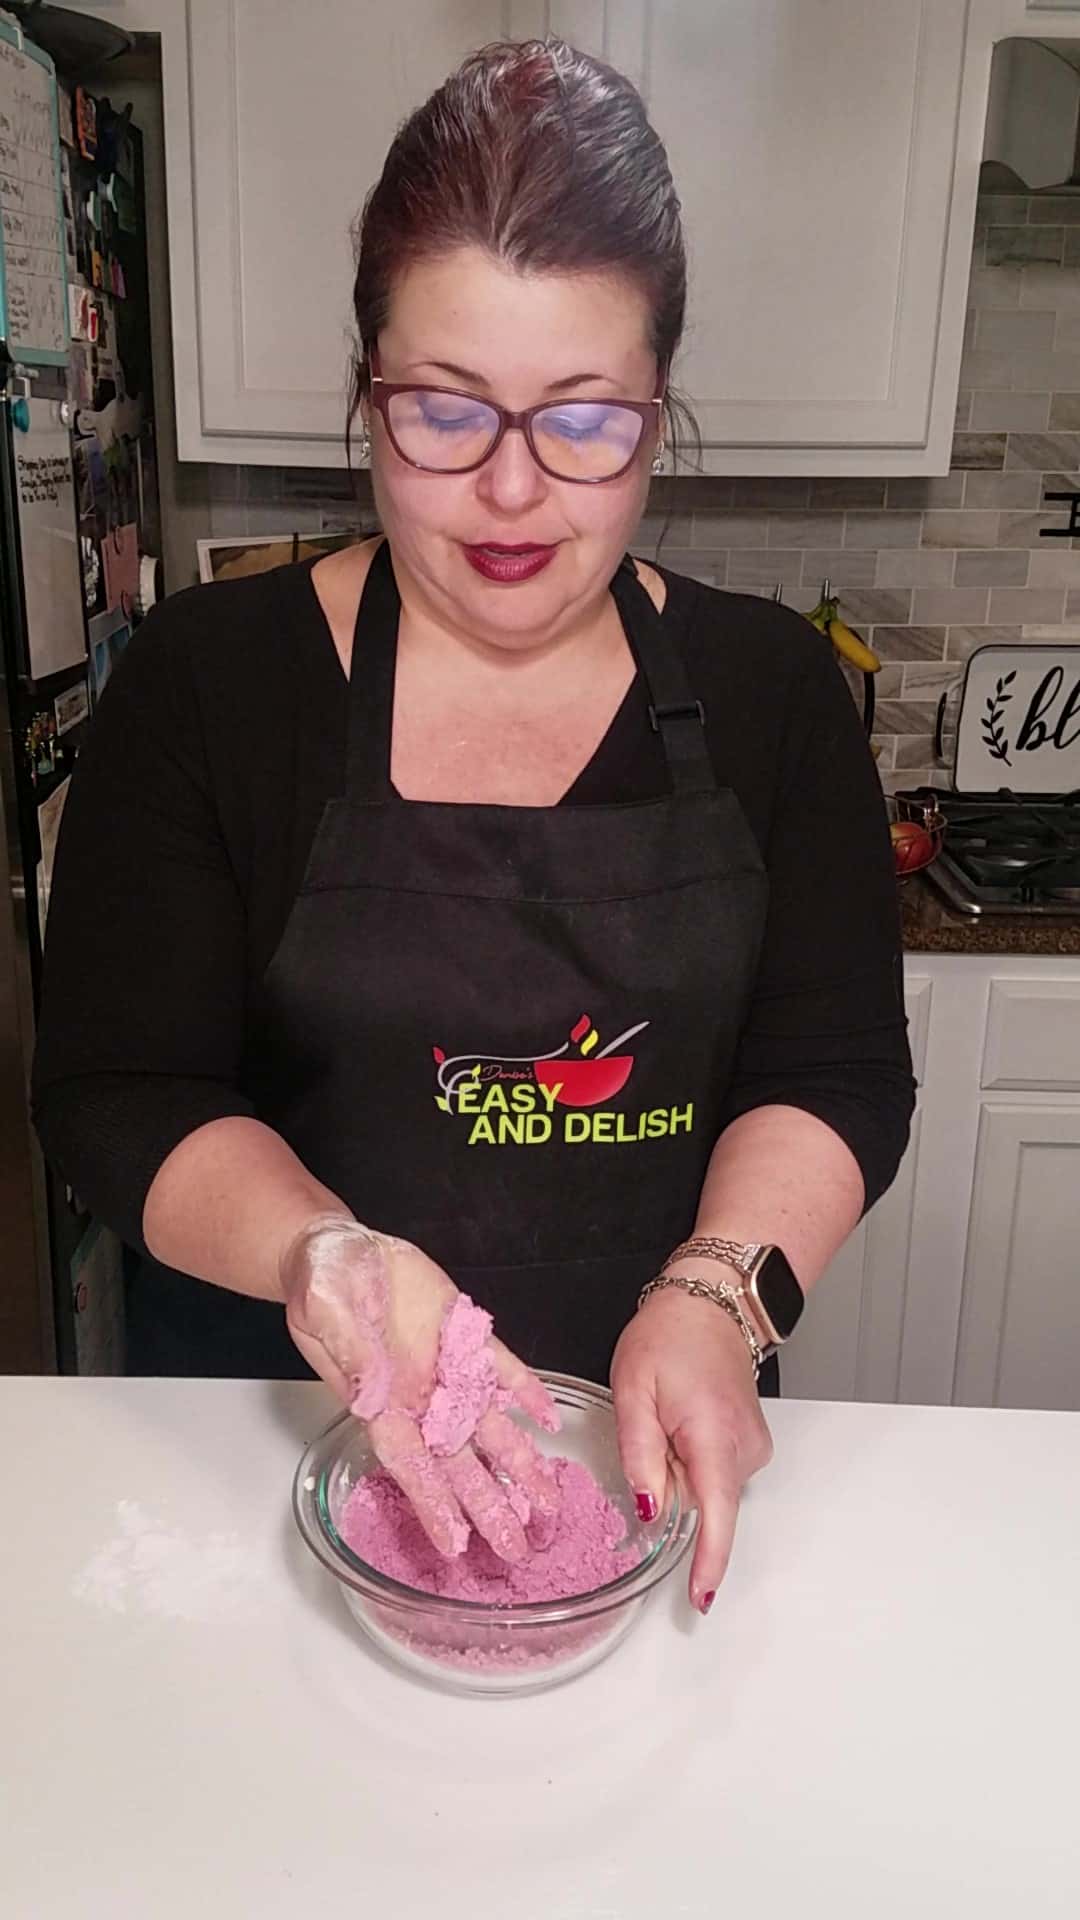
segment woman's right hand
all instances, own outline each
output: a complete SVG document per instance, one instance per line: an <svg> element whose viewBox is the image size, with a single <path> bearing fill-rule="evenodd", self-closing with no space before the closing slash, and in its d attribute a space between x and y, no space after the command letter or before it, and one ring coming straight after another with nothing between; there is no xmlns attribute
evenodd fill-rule
<svg viewBox="0 0 1080 1920"><path fill-rule="evenodd" d="M552 1471L530 1438L503 1411L510 1400L548 1432L558 1427L557 1413L543 1385L500 1342L489 1338L485 1348L499 1392L457 1452L435 1455L426 1444L420 1428L435 1386L440 1337L446 1315L460 1295L446 1273L414 1244L374 1232L343 1216L329 1215L312 1219L291 1243L281 1262L281 1281L290 1333L300 1353L356 1416L366 1421L377 1459L401 1487L433 1544L448 1557L465 1551L471 1523L500 1558L515 1562L529 1551L524 1526L533 1515L550 1520L558 1503ZM503 1486L490 1468L497 1468L510 1484Z"/></svg>

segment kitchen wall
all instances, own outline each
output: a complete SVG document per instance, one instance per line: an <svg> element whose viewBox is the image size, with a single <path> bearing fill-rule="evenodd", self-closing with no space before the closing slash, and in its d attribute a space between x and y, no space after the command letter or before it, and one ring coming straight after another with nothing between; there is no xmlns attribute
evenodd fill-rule
<svg viewBox="0 0 1080 1920"><path fill-rule="evenodd" d="M1041 527L1063 525L1062 508L1042 509L1046 490L1080 487L1080 197L1076 195L984 195L978 206L966 342L951 473L928 479L671 478L656 482L636 550L718 586L771 595L779 582L786 602L804 611L814 605L826 573L839 593L844 617L869 639L881 658L875 743L886 789L942 777L932 758L934 715L940 692L958 679L967 656L977 644L1022 640L1025 627L1080 619L1080 541L1039 539ZM368 501L363 475L358 508L347 476L330 471L206 467L206 531L219 536L353 525ZM189 486L185 528L193 526Z"/></svg>

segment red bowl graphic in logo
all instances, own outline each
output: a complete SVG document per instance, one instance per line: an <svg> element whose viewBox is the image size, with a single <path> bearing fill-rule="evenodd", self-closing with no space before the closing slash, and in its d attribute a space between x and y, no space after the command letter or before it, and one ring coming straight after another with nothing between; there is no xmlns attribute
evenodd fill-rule
<svg viewBox="0 0 1080 1920"><path fill-rule="evenodd" d="M634 1055L625 1054L601 1057L595 1060L557 1058L534 1062L534 1072L538 1084L549 1088L560 1087L555 1103L572 1107L593 1106L611 1098L625 1086L634 1063Z"/></svg>

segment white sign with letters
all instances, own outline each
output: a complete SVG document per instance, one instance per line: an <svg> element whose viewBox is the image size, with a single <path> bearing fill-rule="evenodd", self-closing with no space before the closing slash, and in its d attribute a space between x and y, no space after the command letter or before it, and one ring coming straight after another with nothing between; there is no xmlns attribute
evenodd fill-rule
<svg viewBox="0 0 1080 1920"><path fill-rule="evenodd" d="M980 647L970 656L964 682L957 737L955 788L962 794L993 794L1003 790L1026 795L1071 793L1080 790L1080 644L1058 643Z"/></svg>

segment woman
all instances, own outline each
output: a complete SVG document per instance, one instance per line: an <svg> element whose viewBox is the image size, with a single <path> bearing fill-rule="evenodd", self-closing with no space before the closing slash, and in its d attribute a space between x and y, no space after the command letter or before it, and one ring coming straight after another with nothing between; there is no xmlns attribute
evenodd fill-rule
<svg viewBox="0 0 1080 1920"><path fill-rule="evenodd" d="M491 48L470 59L399 132L359 227L356 396L384 538L256 579L191 590L155 610L111 683L72 782L53 891L34 1102L42 1140L66 1180L142 1257L129 1299L131 1366L139 1371L282 1375L315 1369L371 1424L374 1443L443 1549L461 1542L466 1517L511 1558L525 1542L487 1458L545 1499L541 1468L495 1408L455 1459L433 1462L419 1428L444 1311L458 1286L496 1315L502 1381L541 1420L544 1398L526 1364L613 1379L624 1467L644 1518L655 1515L671 1459L702 1508L690 1593L706 1612L727 1564L741 1485L771 1454L756 1384L758 1361L793 1327L804 1292L896 1170L912 1104L888 833L872 762L829 646L796 614L626 559L663 441L686 292L679 208L663 151L630 84L555 40Z"/></svg>

